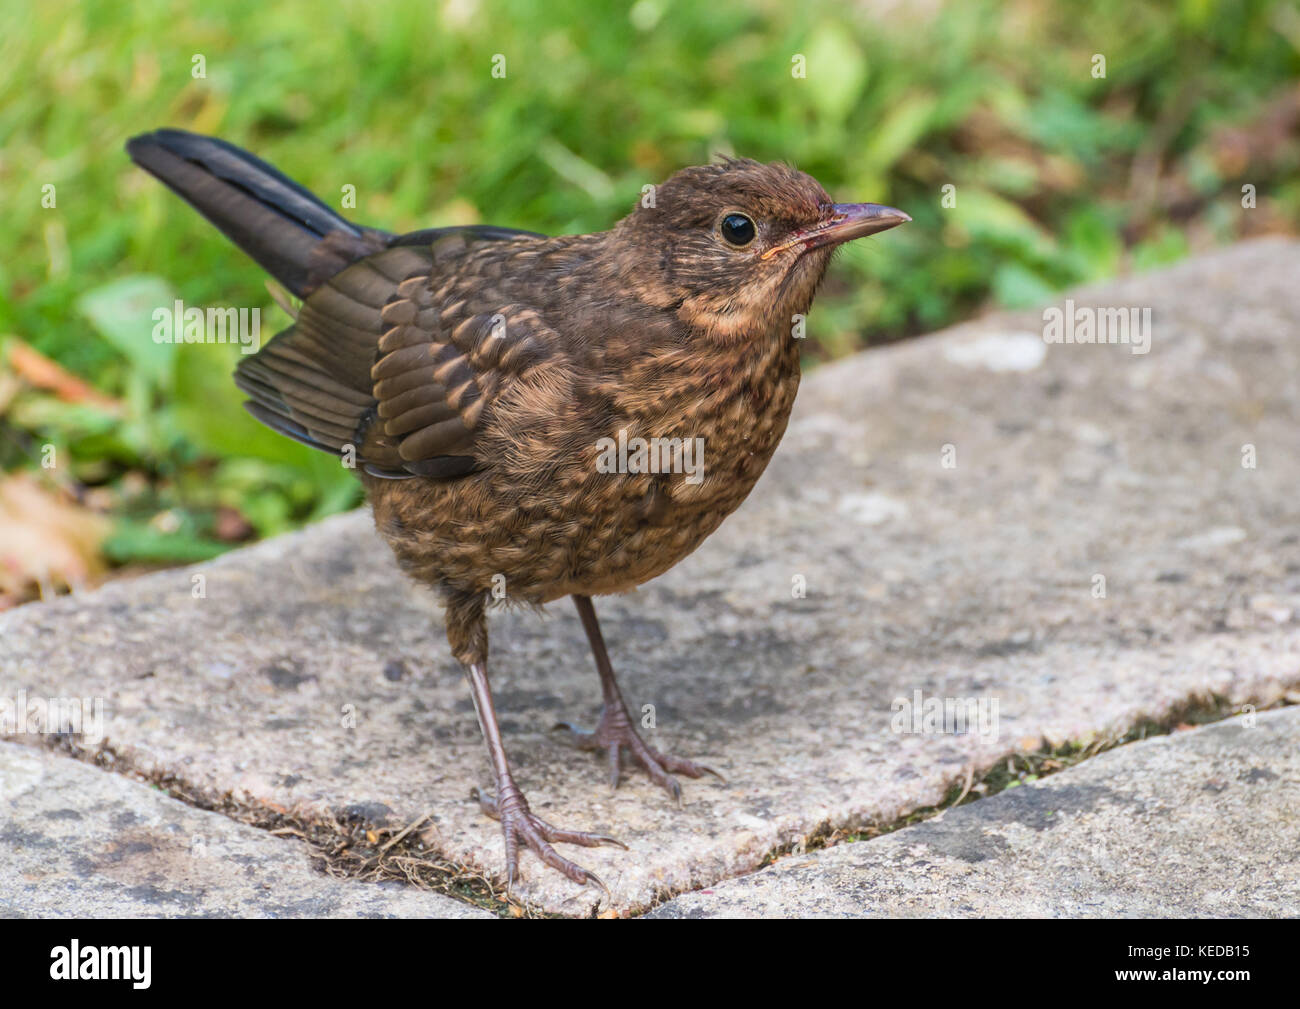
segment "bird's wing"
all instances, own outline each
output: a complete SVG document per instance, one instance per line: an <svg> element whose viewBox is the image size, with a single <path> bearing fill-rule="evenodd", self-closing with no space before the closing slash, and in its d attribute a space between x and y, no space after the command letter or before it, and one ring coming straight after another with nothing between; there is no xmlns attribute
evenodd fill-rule
<svg viewBox="0 0 1300 1009"><path fill-rule="evenodd" d="M482 242L532 235L499 229L458 229L405 236L390 248L361 259L329 278L303 301L295 324L237 367L236 382L250 395L249 412L276 430L320 449L346 455L350 445L358 464L377 477L456 477L490 464L477 441L494 404L521 375L553 351L559 340L533 309L495 296L491 279L463 266L467 252Z"/></svg>

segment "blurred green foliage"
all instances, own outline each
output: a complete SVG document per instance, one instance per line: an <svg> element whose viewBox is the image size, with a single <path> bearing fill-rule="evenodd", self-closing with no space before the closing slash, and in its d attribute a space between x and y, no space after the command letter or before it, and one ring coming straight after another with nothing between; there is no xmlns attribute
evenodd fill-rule
<svg viewBox="0 0 1300 1009"><path fill-rule="evenodd" d="M227 345L159 345L150 340L149 310L181 296L188 305L262 306L265 328L278 328L261 270L122 154L124 139L163 124L219 135L254 151L337 206L344 186L356 186L355 219L396 231L479 220L552 233L603 229L632 206L644 185L720 152L791 161L820 179L836 198L894 203L913 215L915 224L844 252L810 320L809 356L826 357L935 328L989 305L1030 306L1065 286L1177 259L1189 250L1263 230L1291 230L1300 214L1296 120L1300 17L1296 4L1216 0L899 3L767 0L746 6L690 0L365 2L23 2L5 4L0 33L0 338L17 337L123 404L117 413L22 386L0 398L0 467L33 470L45 443L65 452L64 485L120 520L106 547L113 560L161 562L203 558L245 535L269 535L357 502L357 482L333 460L274 435L247 417L229 377L239 350ZM1239 191L1256 185L1260 206L1244 212ZM55 186L57 207L41 206L46 185ZM495 55L505 56L505 77L491 75ZM955 207L941 204L945 185L955 187Z"/></svg>

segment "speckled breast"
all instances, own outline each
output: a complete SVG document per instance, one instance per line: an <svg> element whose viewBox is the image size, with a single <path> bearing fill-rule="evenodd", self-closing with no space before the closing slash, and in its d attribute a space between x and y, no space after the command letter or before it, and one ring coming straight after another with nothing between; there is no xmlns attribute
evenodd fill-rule
<svg viewBox="0 0 1300 1009"><path fill-rule="evenodd" d="M521 489L518 472L503 464L452 482L367 480L378 530L389 542L404 570L419 581L452 589L490 592L496 597L542 603L573 593L592 595L626 591L668 570L691 552L738 507L756 484L784 433L799 381L796 351L768 354L714 387L704 409L665 399L652 408L630 411L568 441L556 436L557 451L542 483Z"/></svg>

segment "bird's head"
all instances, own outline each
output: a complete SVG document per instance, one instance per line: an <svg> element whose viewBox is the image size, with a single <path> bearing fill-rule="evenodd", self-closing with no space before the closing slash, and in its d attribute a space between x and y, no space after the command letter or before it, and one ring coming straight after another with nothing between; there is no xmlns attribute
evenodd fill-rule
<svg viewBox="0 0 1300 1009"><path fill-rule="evenodd" d="M834 204L817 180L782 163L763 164L749 159L725 159L719 163L682 169L658 187L649 188L634 211L617 225L612 238L633 253L626 261L637 264L626 278L642 299L663 308L675 307L682 319L727 340L752 336L757 328L789 327L791 315L806 312L835 248L848 241L887 230L910 220L908 215L890 207L873 204Z"/></svg>

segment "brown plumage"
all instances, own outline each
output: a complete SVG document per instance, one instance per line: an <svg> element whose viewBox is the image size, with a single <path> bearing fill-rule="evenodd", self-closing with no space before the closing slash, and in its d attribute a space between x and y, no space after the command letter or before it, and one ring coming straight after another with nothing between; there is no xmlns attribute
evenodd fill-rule
<svg viewBox="0 0 1300 1009"><path fill-rule="evenodd" d="M616 684L589 597L628 590L662 573L695 549L750 492L785 431L800 376L795 319L807 311L836 244L902 224L906 214L873 204L834 205L816 180L785 165L732 159L679 171L609 232L554 238L494 227L445 228L398 236L352 225L265 163L221 141L165 129L130 141L130 156L187 200L303 300L294 324L237 367L236 378L255 417L284 433L356 464L371 502L377 527L410 577L441 590L452 653L465 665L496 778L496 796L479 799L502 822L512 880L520 841L578 883L596 877L553 851L552 843L617 844L612 838L556 829L533 815L510 775L487 682L487 607L497 597L535 605L573 595L595 656L606 705L593 733L571 732L580 746L604 751L616 786L623 748L675 797L681 793L674 774L696 777L709 769L650 749L637 736ZM610 445L669 439L657 466L628 465L629 472L609 471Z"/></svg>

